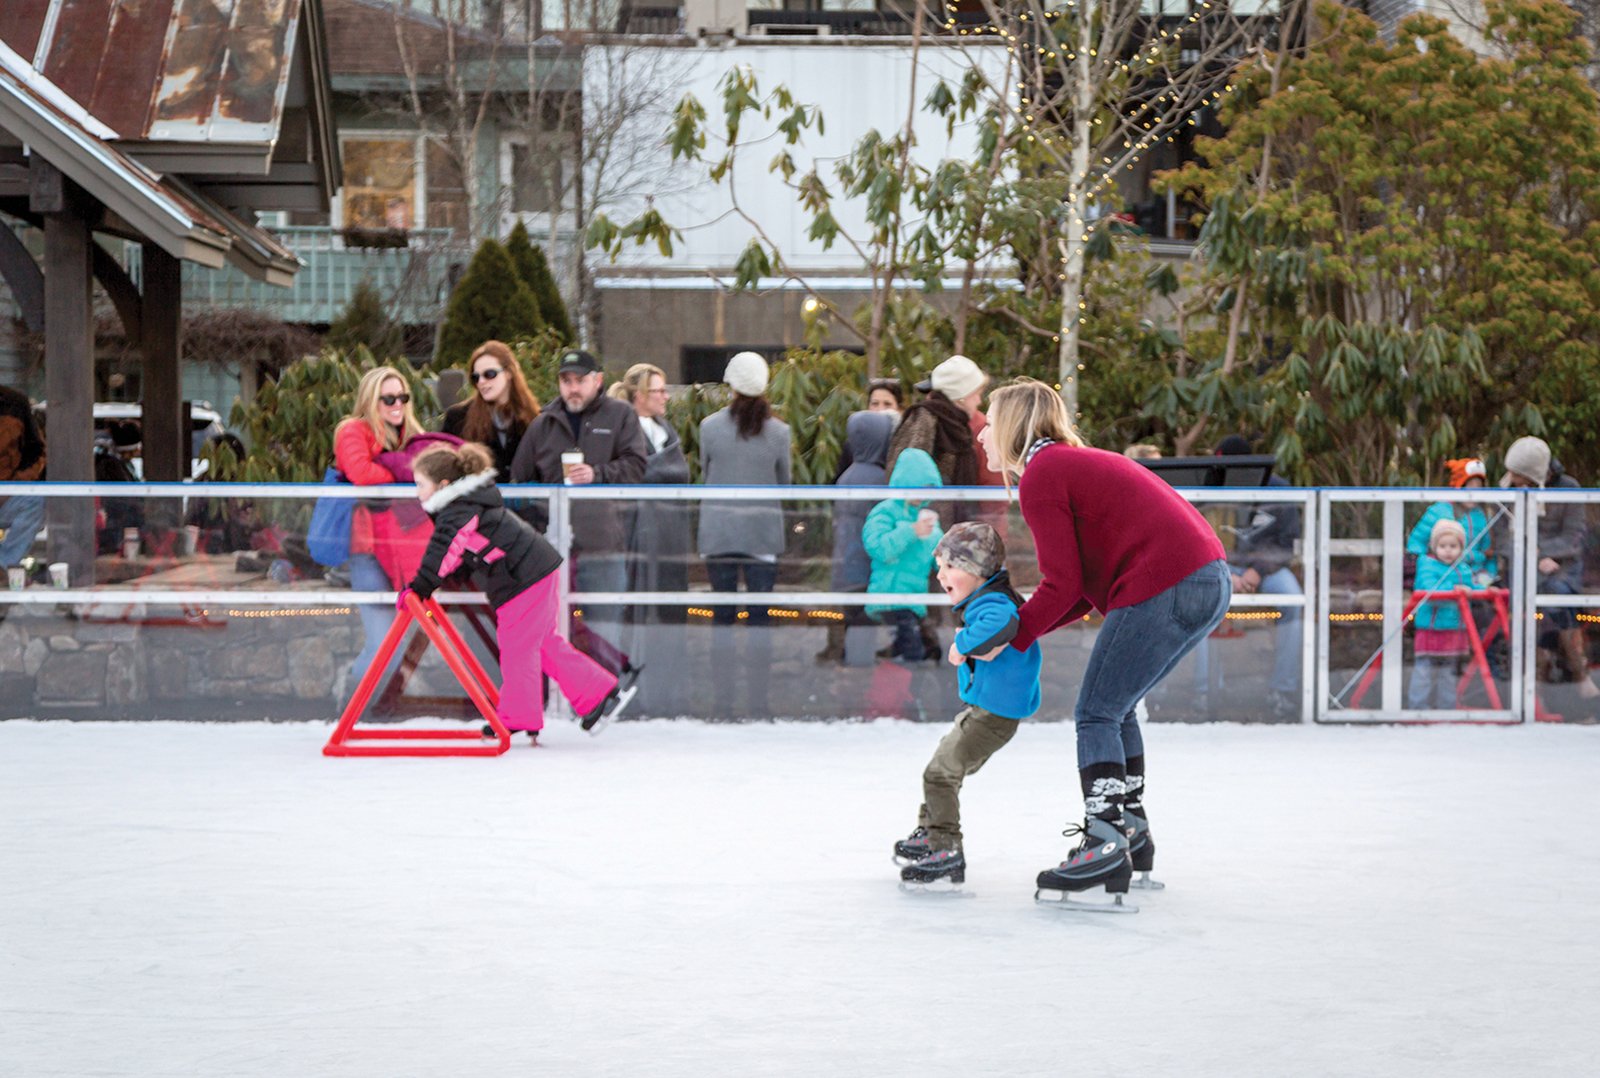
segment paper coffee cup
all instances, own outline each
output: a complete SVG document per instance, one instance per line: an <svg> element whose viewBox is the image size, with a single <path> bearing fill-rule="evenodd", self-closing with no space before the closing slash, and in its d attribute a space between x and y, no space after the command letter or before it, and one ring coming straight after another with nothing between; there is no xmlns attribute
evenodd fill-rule
<svg viewBox="0 0 1600 1078"><path fill-rule="evenodd" d="M139 556L141 541L139 529L135 527L124 528L122 547L122 554L124 558L130 560Z"/></svg>
<svg viewBox="0 0 1600 1078"><path fill-rule="evenodd" d="M48 568L52 586L58 589L65 589L69 587L69 565L65 562L50 563Z"/></svg>
<svg viewBox="0 0 1600 1078"><path fill-rule="evenodd" d="M27 572L23 567L8 567L8 582L10 590L22 590L26 586L27 580Z"/></svg>
<svg viewBox="0 0 1600 1078"><path fill-rule="evenodd" d="M570 473L573 466L584 464L584 453L580 450L573 450L561 453L561 460L564 483L571 485Z"/></svg>
<svg viewBox="0 0 1600 1078"><path fill-rule="evenodd" d="M919 512L918 517L919 523L937 523L938 519L938 512L929 508L924 508Z"/></svg>
<svg viewBox="0 0 1600 1078"><path fill-rule="evenodd" d="M183 552L187 555L192 555L197 552L200 533L199 525L187 525L183 531Z"/></svg>

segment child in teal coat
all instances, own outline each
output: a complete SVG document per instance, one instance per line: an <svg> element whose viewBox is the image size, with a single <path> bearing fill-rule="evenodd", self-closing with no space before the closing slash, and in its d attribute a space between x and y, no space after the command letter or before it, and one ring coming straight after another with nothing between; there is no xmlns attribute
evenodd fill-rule
<svg viewBox="0 0 1600 1078"><path fill-rule="evenodd" d="M863 544L872 564L868 593L885 594L926 592L935 549L943 535L934 512L921 501L890 499L877 504L867 516L862 533ZM906 662L922 662L926 657L919 622L926 614L926 605L868 605L865 612L895 627L892 656ZM943 485L932 456L918 448L900 452L888 485L901 488L936 487Z"/></svg>
<svg viewBox="0 0 1600 1078"><path fill-rule="evenodd" d="M1435 521L1430 535L1429 552L1418 559L1414 585L1417 593L1440 593L1438 598L1421 601L1414 614L1415 633L1413 673L1407 699L1412 709L1451 708L1456 706L1455 676L1458 659L1470 651L1470 643L1456 598L1447 594L1459 587L1472 589L1468 557L1464 553L1466 530L1455 519L1445 518Z"/></svg>

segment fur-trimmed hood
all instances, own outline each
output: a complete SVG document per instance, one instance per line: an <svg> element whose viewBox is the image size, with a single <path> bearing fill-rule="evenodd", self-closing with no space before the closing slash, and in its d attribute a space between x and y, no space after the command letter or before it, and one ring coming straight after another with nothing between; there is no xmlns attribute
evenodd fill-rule
<svg viewBox="0 0 1600 1078"><path fill-rule="evenodd" d="M504 504L494 483L496 469L492 467L470 475L439 488L422 503L422 508L431 516L435 516L445 507L458 500L465 499L475 504L486 507L498 507Z"/></svg>

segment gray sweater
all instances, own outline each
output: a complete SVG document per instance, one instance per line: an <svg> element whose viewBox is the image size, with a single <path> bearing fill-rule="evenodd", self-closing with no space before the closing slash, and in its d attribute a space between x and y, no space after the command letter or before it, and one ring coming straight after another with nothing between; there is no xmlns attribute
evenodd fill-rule
<svg viewBox="0 0 1600 1078"><path fill-rule="evenodd" d="M787 485L790 481L791 449L790 428L783 422L771 417L757 437L741 441L731 412L725 408L704 419L700 427L700 456L703 480L708 485ZM724 554L781 555L786 547L781 502L774 500L717 501L708 499L701 502L697 550L702 556Z"/></svg>

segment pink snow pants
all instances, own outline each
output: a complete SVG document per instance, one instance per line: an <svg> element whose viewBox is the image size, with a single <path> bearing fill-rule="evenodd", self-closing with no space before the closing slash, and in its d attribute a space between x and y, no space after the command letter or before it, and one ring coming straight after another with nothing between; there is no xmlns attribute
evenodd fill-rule
<svg viewBox="0 0 1600 1078"><path fill-rule="evenodd" d="M580 716L598 705L616 685L618 678L580 651L558 632L558 578L553 572L497 610L502 683L497 716L509 730L541 730L544 726L542 673L552 677Z"/></svg>

